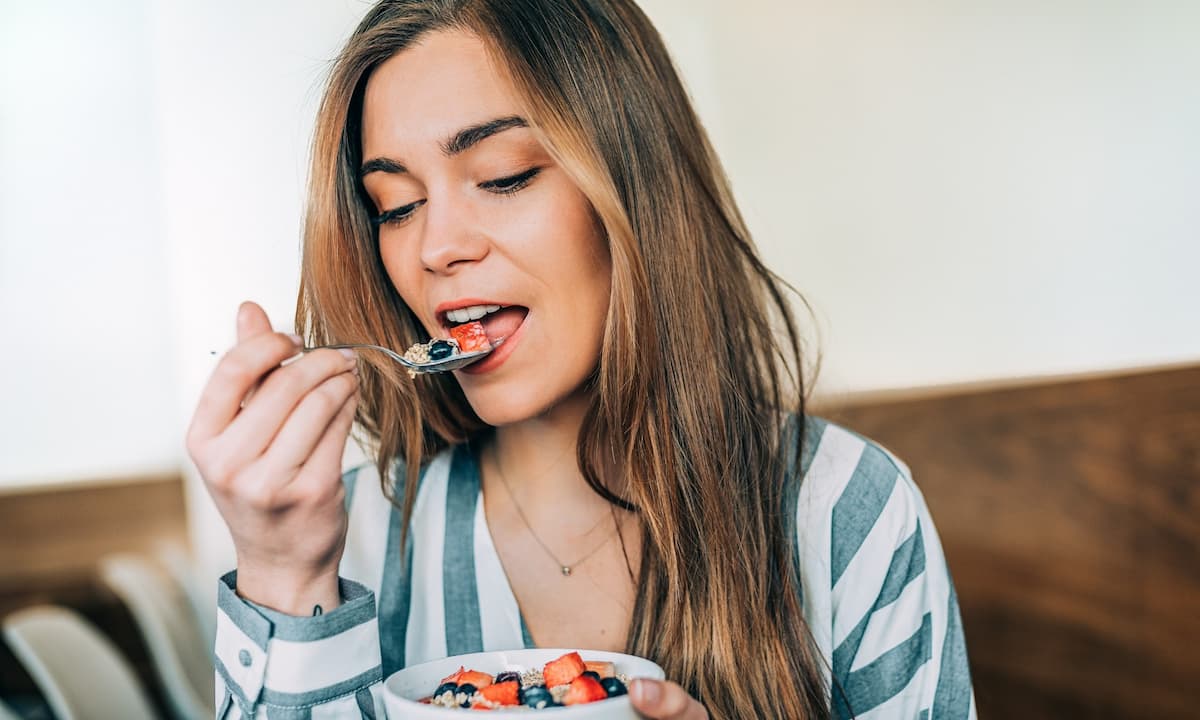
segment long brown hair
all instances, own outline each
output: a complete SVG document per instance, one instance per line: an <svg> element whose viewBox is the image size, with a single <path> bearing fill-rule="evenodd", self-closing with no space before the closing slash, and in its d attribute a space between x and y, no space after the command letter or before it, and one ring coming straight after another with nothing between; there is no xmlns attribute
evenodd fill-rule
<svg viewBox="0 0 1200 720"><path fill-rule="evenodd" d="M763 265L733 199L728 181L657 31L632 0L397 0L380 2L369 11L335 63L316 123L297 323L311 342L366 341L401 348L428 337L390 283L381 262L358 174L363 88L372 69L430 31L456 29L478 35L521 94L529 126L587 196L603 226L612 260L612 290L598 367L589 381L591 407L578 440L578 464L592 488L616 504L636 509L642 525L643 554L627 651L653 659L706 706L713 718L828 718L829 700L822 663L801 610L789 511L784 505L787 462L804 433L784 433L785 417L805 418L800 338L782 281ZM452 377L436 376L412 382L383 361L366 358L357 420L374 454L387 493L396 458L407 467L402 507L407 529L422 463L441 449L486 430ZM626 476L628 498L614 496L604 475L615 470Z"/></svg>

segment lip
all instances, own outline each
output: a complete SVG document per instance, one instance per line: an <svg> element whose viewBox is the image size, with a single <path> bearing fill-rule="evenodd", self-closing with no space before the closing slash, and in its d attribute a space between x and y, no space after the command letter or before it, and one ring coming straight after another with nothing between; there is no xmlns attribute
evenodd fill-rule
<svg viewBox="0 0 1200 720"><path fill-rule="evenodd" d="M461 298L440 303L434 310L435 318L441 327L448 335L450 328L446 318L446 312L472 306L481 305L498 305L505 308L515 304L495 300L475 298Z"/></svg>
<svg viewBox="0 0 1200 720"><path fill-rule="evenodd" d="M532 312L528 311L520 326L510 335L504 338L502 344L488 356L481 360L455 371L457 373L463 373L473 375L483 374L496 369L510 356L519 342Z"/></svg>

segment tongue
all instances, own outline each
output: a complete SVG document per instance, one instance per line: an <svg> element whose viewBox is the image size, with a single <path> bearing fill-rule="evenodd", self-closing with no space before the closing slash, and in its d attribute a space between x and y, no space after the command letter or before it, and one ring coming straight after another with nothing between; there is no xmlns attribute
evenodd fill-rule
<svg viewBox="0 0 1200 720"><path fill-rule="evenodd" d="M528 313L528 308L517 306L512 306L490 314L480 320L490 341L494 343L501 339L511 336L520 326Z"/></svg>

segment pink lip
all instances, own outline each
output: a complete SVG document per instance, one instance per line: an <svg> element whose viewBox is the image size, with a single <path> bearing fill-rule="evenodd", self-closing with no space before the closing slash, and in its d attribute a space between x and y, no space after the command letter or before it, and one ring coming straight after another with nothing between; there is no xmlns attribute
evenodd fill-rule
<svg viewBox="0 0 1200 720"><path fill-rule="evenodd" d="M486 373L498 368L513 352L521 337L529 319L528 312L521 324L511 335L504 338L501 346L483 359L458 370L458 372L474 375Z"/></svg>

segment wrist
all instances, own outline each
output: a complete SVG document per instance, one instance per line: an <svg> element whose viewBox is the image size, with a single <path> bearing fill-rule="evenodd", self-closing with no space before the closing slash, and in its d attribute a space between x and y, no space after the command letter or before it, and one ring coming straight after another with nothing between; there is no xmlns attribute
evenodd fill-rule
<svg viewBox="0 0 1200 720"><path fill-rule="evenodd" d="M337 571L334 569L305 577L299 577L292 573L280 573L248 567L239 562L235 591L239 597L266 608L291 616L304 617L330 612L341 604Z"/></svg>

